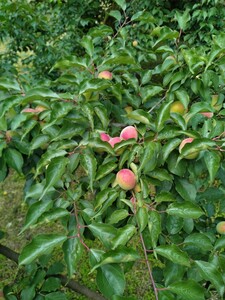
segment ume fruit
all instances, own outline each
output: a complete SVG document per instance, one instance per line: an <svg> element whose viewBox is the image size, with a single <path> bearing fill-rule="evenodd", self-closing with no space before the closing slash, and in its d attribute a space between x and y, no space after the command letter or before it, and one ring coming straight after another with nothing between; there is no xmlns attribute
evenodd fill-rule
<svg viewBox="0 0 225 300"><path fill-rule="evenodd" d="M220 234L225 234L225 221L222 221L218 223L216 227L217 232Z"/></svg>
<svg viewBox="0 0 225 300"><path fill-rule="evenodd" d="M109 71L103 71L98 74L98 78L103 79L113 80L112 79L112 73Z"/></svg>
<svg viewBox="0 0 225 300"><path fill-rule="evenodd" d="M170 107L170 112L173 113L177 113L183 115L185 112L185 108L183 104L179 101L176 101L172 103Z"/></svg>
<svg viewBox="0 0 225 300"><path fill-rule="evenodd" d="M131 170L127 169L122 169L117 173L116 177L116 181L121 188L125 190L132 190L136 185L136 177L134 173Z"/></svg>
<svg viewBox="0 0 225 300"><path fill-rule="evenodd" d="M128 126L126 127L121 131L120 136L121 139L126 140L133 138L137 140L138 136L138 134L136 128L132 126Z"/></svg>

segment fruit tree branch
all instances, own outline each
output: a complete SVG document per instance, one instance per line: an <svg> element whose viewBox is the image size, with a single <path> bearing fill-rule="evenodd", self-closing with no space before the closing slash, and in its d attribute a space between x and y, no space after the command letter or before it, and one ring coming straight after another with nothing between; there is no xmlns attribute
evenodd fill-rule
<svg viewBox="0 0 225 300"><path fill-rule="evenodd" d="M73 280L70 280L70 279L63 275L58 275L54 277L56 277L60 279L62 285L76 292L86 296L88 299L97 300L106 300L105 298L96 292L91 290L85 286L84 286ZM16 252L5 246L1 244L0 245L0 254L13 261L18 264L19 253Z"/></svg>

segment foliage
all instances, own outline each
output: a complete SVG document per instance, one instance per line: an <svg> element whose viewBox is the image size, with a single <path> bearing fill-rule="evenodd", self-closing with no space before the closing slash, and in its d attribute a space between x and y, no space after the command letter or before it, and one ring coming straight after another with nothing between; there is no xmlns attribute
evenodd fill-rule
<svg viewBox="0 0 225 300"><path fill-rule="evenodd" d="M224 237L217 234L216 225L224 219L225 166L224 161L224 101L225 35L212 24L214 34L208 46L182 36L192 28L190 12L177 10L173 11L177 23L170 27L162 22L158 24L158 18L147 10L139 11L130 16L131 6L123 0L115 0L116 7L108 13L115 22L114 27L104 24L90 28L80 41L84 55L67 55L55 63L51 69L58 77L36 86L23 85L13 76L0 78L1 98L0 109L1 139L0 178L4 181L10 167L26 177L25 199L28 209L21 235L29 228L40 226L46 222L62 222L64 233L54 233L36 236L22 250L19 261L20 265L28 268L36 262L42 263L48 253L56 249L62 249L68 274L72 277L84 252L89 253L90 273L96 272L96 283L101 293L108 299L122 299L126 283L124 272L131 269L134 262L145 260L150 282L156 299L209 299L211 294L216 292L219 298L224 298ZM100 133L104 132L114 137L119 136L122 129L130 124L137 128L139 138L124 140L112 147L100 138ZM123 168L131 169L135 173L138 184L133 191L124 191L115 183L116 173ZM32 288L21 291L25 298L32 293L39 299L52 299L46 293L53 290L45 289L43 297L32 284ZM179 100L186 109L184 114L170 112L170 105ZM105 70L112 72L112 80L98 79L98 73ZM189 137L195 139L178 151L182 140ZM88 248L87 239L98 240L95 248ZM139 238L141 247L135 247L133 241ZM205 8L210 5L209 1L204 1Z"/></svg>

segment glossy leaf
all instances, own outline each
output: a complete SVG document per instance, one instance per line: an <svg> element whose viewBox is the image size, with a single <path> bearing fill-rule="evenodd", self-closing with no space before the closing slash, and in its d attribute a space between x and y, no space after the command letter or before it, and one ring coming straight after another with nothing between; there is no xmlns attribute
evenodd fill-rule
<svg viewBox="0 0 225 300"><path fill-rule="evenodd" d="M5 148L4 154L5 160L9 167L13 168L15 170L20 174L22 174L22 169L24 162L22 154L17 150L12 148L7 148L6 150Z"/></svg>
<svg viewBox="0 0 225 300"><path fill-rule="evenodd" d="M154 250L156 253L170 260L175 263L189 267L190 267L190 260L186 252L182 251L178 246L174 245L163 245L156 247Z"/></svg>
<svg viewBox="0 0 225 300"><path fill-rule="evenodd" d="M196 264L201 275L205 280L209 280L214 286L217 290L220 296L222 297L224 294L225 289L224 285L224 281L222 276L215 265L209 262L198 260L196 260L195 263Z"/></svg>
<svg viewBox="0 0 225 300"><path fill-rule="evenodd" d="M186 201L184 202L178 203L174 203L170 204L167 210L167 212L168 214L177 216L183 218L189 218L196 219L203 215L204 213L201 208L197 205L193 203Z"/></svg>
<svg viewBox="0 0 225 300"><path fill-rule="evenodd" d="M82 164L85 170L86 171L89 178L89 182L91 190L93 191L93 186L94 180L96 176L97 163L96 159L91 150L87 148L82 154L81 159Z"/></svg>
<svg viewBox="0 0 225 300"><path fill-rule="evenodd" d="M103 295L109 299L110 297L110 300L113 295L122 295L124 291L125 287L125 277L123 273L123 271L119 265L112 264L108 264L103 266L97 269L97 271L96 282L99 289Z"/></svg>
<svg viewBox="0 0 225 300"><path fill-rule="evenodd" d="M168 288L170 290L174 293L180 296L184 299L188 299L189 298L203 300L205 299L204 293L204 289L201 285L190 279L186 281L181 281L175 282L169 285Z"/></svg>
<svg viewBox="0 0 225 300"><path fill-rule="evenodd" d="M65 235L55 234L43 234L35 237L29 244L24 247L19 257L19 264L21 265L25 265L29 264L35 260L42 255L45 254L52 252L53 249L63 243L67 238Z"/></svg>

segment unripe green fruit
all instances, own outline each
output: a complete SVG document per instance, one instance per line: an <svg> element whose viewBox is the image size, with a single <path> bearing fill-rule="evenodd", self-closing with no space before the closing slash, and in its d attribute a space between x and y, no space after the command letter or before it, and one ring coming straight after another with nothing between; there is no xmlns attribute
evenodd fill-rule
<svg viewBox="0 0 225 300"><path fill-rule="evenodd" d="M98 74L98 78L103 79L113 80L112 79L112 73L108 71L103 71Z"/></svg>
<svg viewBox="0 0 225 300"><path fill-rule="evenodd" d="M220 234L225 234L225 221L222 221L218 223L216 227L217 232Z"/></svg>
<svg viewBox="0 0 225 300"><path fill-rule="evenodd" d="M131 126L128 126L126 127L121 131L120 136L121 139L126 140L133 138L137 140L138 136L138 133L135 127Z"/></svg>
<svg viewBox="0 0 225 300"><path fill-rule="evenodd" d="M185 113L185 108L183 104L179 101L176 101L172 103L170 107L170 112L173 113L178 113L182 115Z"/></svg>
<svg viewBox="0 0 225 300"><path fill-rule="evenodd" d="M134 173L131 170L127 169L122 169L117 173L116 177L116 181L121 188L125 190L132 190L136 185L136 177Z"/></svg>
<svg viewBox="0 0 225 300"><path fill-rule="evenodd" d="M132 43L133 46L136 47L137 47L138 43L137 39L136 41L135 39Z"/></svg>

